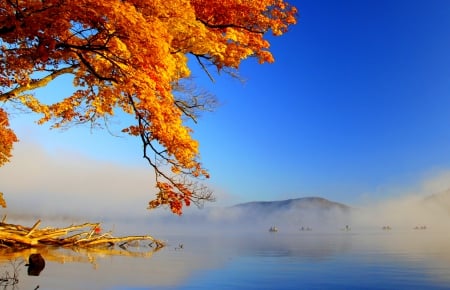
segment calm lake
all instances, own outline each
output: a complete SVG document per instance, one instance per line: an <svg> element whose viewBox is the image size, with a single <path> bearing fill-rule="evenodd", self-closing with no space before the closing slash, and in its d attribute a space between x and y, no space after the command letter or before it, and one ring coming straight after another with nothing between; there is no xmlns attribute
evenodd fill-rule
<svg viewBox="0 0 450 290"><path fill-rule="evenodd" d="M28 276L24 261L32 251L24 252L8 259L3 257L0 272L4 278L12 276L15 270L18 280L17 284L8 286L6 280L0 285L2 289L45 289L49 290L74 289L109 289L114 290L169 289L450 289L450 234L442 231L405 229L380 230L374 229L342 231L338 229L324 232L310 231L275 232L251 230L235 233L228 231L223 233L202 231L192 234L160 233L157 237L168 242L168 246L153 253L146 245L128 250L133 254L127 255L125 249L111 255L98 251L41 250L47 265L39 276Z"/></svg>

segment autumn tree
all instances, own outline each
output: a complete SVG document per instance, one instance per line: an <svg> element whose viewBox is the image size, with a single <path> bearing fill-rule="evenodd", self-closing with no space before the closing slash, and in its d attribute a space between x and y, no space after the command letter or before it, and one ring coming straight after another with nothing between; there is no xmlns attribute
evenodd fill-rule
<svg viewBox="0 0 450 290"><path fill-rule="evenodd" d="M47 0L2 0L0 7L0 102L19 105L40 115L39 124L50 122L54 128L87 122L96 123L111 117L121 111L134 116L134 122L126 125L123 132L142 139L144 157L155 170L158 193L148 206L152 209L167 204L174 213L181 214L183 206L212 199L211 191L199 182L208 176L199 159L198 142L191 137L192 130L185 119L197 120L197 113L208 105L207 101L183 88L184 81L190 77L188 58L194 58L207 74L212 66L219 71L238 70L241 61L249 57L254 57L261 63L274 61L266 37L269 33L277 36L285 33L290 25L296 23L296 8L281 0ZM0 109L0 165L10 160L13 144L18 139L9 126L7 106L3 105ZM66 74L73 75L74 91L70 96L52 96L37 99L32 90L45 86L59 77Z"/></svg>

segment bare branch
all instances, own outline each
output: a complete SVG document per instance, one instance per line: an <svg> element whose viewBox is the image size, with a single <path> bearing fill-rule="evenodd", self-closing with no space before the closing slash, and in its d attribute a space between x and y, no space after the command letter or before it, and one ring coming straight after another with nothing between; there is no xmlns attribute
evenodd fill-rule
<svg viewBox="0 0 450 290"><path fill-rule="evenodd" d="M210 112L215 110L218 105L217 97L206 91L197 89L194 83L189 79L179 83L173 84L173 88L176 93L176 97L174 103L184 116L196 123L198 118L202 112Z"/></svg>
<svg viewBox="0 0 450 290"><path fill-rule="evenodd" d="M208 58L205 56L194 54L193 54L196 58L198 62L202 68L208 76L212 82L215 82L214 78L212 76L209 72L205 65L201 60L201 58Z"/></svg>

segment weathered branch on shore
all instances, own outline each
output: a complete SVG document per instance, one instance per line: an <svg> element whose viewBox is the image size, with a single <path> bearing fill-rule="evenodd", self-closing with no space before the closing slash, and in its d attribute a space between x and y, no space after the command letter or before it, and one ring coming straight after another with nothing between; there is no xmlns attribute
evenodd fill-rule
<svg viewBox="0 0 450 290"><path fill-rule="evenodd" d="M100 229L100 223L87 223L60 228L50 228L38 229L41 222L39 219L32 227L26 227L19 225L5 223L4 220L0 223L0 248L5 248L18 249L43 246L73 247L82 248L89 248L101 246L111 246L118 245L124 248L127 244L145 241L149 242L149 246L157 248L164 247L164 243L148 235L144 236L136 236L114 237L109 232L105 233L101 233L96 229Z"/></svg>

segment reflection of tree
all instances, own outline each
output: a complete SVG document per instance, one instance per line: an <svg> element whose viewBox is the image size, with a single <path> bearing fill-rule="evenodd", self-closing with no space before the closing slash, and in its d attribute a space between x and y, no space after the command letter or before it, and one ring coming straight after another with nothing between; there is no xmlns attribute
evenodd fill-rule
<svg viewBox="0 0 450 290"><path fill-rule="evenodd" d="M15 260L16 261L10 261L10 262L12 269L12 273L8 272L10 271L6 271L0 275L0 285L1 289L5 290L10 289L17 289L16 287L19 282L18 276L19 272L19 268L23 263L23 261L19 261Z"/></svg>
<svg viewBox="0 0 450 290"><path fill-rule="evenodd" d="M0 263L5 263L12 260L19 260L26 261L29 256L38 252L48 261L64 264L65 263L70 263L74 262L79 263L89 263L97 267L97 260L103 257L110 256L118 256L131 257L148 258L152 257L153 253L159 250L161 248L154 248L147 245L140 245L136 247L127 247L123 244L118 246L103 246L87 248L72 247L70 248L63 248L52 246L44 246L37 248L28 248L17 251L13 251L10 249L0 249Z"/></svg>
<svg viewBox="0 0 450 290"><path fill-rule="evenodd" d="M28 266L28 268L27 272L29 276L39 276L42 271L45 267L45 260L42 256L42 255L38 253L34 253L29 256L29 263L24 266Z"/></svg>
<svg viewBox="0 0 450 290"><path fill-rule="evenodd" d="M25 261L29 261L29 257L35 255L39 252L47 261L63 264L68 263L87 263L92 264L94 268L98 268L98 263L101 258L113 256L131 257L148 258L152 257L153 253L161 248L154 248L148 245L138 245L135 247L127 246L123 244L116 246L102 246L87 248L72 247L70 248L64 248L52 246L42 246L38 248L28 248L15 251L10 249L4 248L0 249L0 264L6 265L10 264L12 269L0 274L0 290L12 290L19 289L19 279L20 267L24 265ZM38 286L34 289L40 288Z"/></svg>

